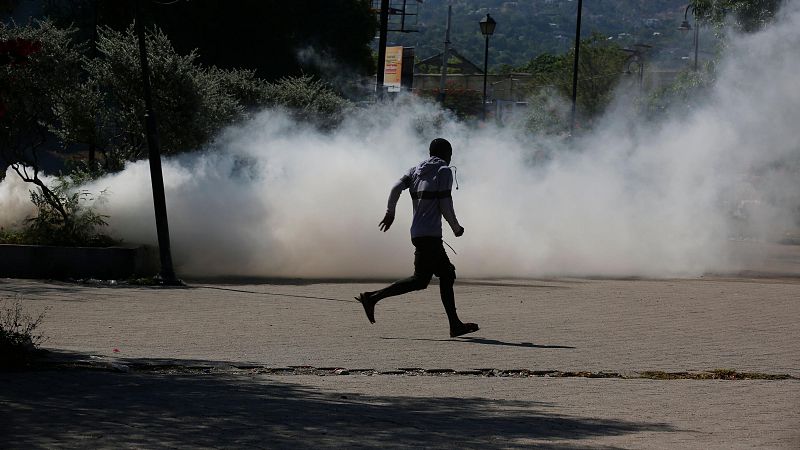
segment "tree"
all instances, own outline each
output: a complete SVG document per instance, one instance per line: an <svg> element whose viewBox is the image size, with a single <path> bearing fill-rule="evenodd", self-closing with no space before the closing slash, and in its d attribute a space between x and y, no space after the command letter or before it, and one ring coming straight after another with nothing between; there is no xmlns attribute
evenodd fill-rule
<svg viewBox="0 0 800 450"><path fill-rule="evenodd" d="M744 32L753 32L761 29L773 19L782 1L778 0L693 0L691 4L697 17L719 25L723 24L726 17L732 16L735 21L735 26Z"/></svg>
<svg viewBox="0 0 800 450"><path fill-rule="evenodd" d="M326 83L309 75L302 75L295 77L285 77L273 83L269 83L266 92L266 104L285 108L289 110L296 119L314 123L322 128L329 128L339 124L344 117L344 113L352 104L340 96Z"/></svg>
<svg viewBox="0 0 800 450"><path fill-rule="evenodd" d="M0 86L14 87L0 91L0 157L10 165L20 178L36 187L29 195L38 212L37 216L29 220L29 225L20 238L22 243L85 245L92 243L105 244L111 240L97 231L105 224L104 218L82 205L88 194L78 189L76 177L62 177L52 184L47 183L41 176L40 160L43 153L50 152L60 146L53 138L53 130L61 126L60 121L64 111L70 110L69 104L75 99L75 87L81 84L83 76L81 69L81 47L72 42L73 29L57 29L49 20L21 27L0 25Z"/></svg>
<svg viewBox="0 0 800 450"><path fill-rule="evenodd" d="M4 151L6 159L39 170L35 150L46 144L48 149L71 152L93 147L101 154L104 172L120 170L126 162L142 158L145 154L144 108L138 42L132 27L121 33L105 26L98 29L97 58L81 57L81 51L86 47L72 44L73 30L63 31L46 21L36 26L3 27L9 43L30 41L29 46L44 46L30 65L10 64L4 74L7 81L0 86L14 86L13 95L0 95L0 118L5 120L4 149L16 149ZM253 70L228 70L200 65L196 52L180 55L162 30L154 28L147 33L146 40L150 61L154 106L160 125L160 135L163 153L168 155L202 148L224 127L244 118L255 108L266 105L282 106L295 112L296 117L323 125L335 125L349 103L333 92L329 85L309 75L284 78L273 84L256 77ZM3 109L14 108L15 114L2 114ZM0 43L0 63L4 56Z"/></svg>
<svg viewBox="0 0 800 450"><path fill-rule="evenodd" d="M593 33L590 38L581 40L581 52L579 60L578 93L578 102L582 115L591 118L601 114L612 98L613 90L617 85L622 74L627 56L616 43L609 43L606 37L598 33ZM574 47L566 55L566 59L570 61L574 60Z"/></svg>
<svg viewBox="0 0 800 450"><path fill-rule="evenodd" d="M577 97L578 111L585 121L589 121L602 113L612 98L613 91L622 75L627 55L617 44L609 41L602 34L594 33L588 38L581 40ZM574 48L562 55L541 54L516 70L531 73L533 78L526 89L531 93L537 104L548 104L547 111L561 110L551 106L557 103L546 101L539 92L544 90L551 95L558 95L565 99L571 97L572 89L572 75L574 55ZM546 124L543 128L550 132L557 128L554 123L559 117L545 118L539 110L536 117L528 122L532 124Z"/></svg>
<svg viewBox="0 0 800 450"><path fill-rule="evenodd" d="M309 76L288 77L271 84L256 77L253 70L222 69L200 65L196 51L183 56L175 50L166 35L155 27L146 37L153 90L154 108L157 115L162 152L167 155L200 149L212 139L222 128L246 117L251 109L265 105L279 105L294 111L298 118L315 121L320 124L336 124L347 103L324 83ZM132 27L123 33L104 26L99 33L98 49L100 57L87 61L85 66L90 79L81 90L87 93L100 92L100 101L82 101L76 105L88 107L76 117L97 117L97 130L84 137L98 136L97 144L106 161L106 170L120 170L125 162L143 158L146 153L144 128L142 118L144 114L143 95L140 80L141 73L137 41ZM68 127L58 134L62 139L70 140L70 132L81 128L72 126L87 121L66 122Z"/></svg>
<svg viewBox="0 0 800 450"><path fill-rule="evenodd" d="M375 68L370 47L377 29L376 17L371 10L369 0L249 0L159 1L141 0L142 12L147 23L155 24L168 35L178 53L188 54L194 51L198 62L204 65L230 69L252 69L258 77L270 80L304 73L321 75L335 60L338 69L368 76L374 73ZM133 20L133 9L129 1L109 0L49 0L45 12L59 24L73 24L81 30L83 39L90 39L96 24L105 25L120 32L124 31ZM308 48L314 48L313 57L306 57Z"/></svg>
<svg viewBox="0 0 800 450"><path fill-rule="evenodd" d="M71 36L74 30L56 28L49 20L20 27L10 26L0 23L0 46L6 50L0 50L0 120L0 156L24 180L37 186L45 203L58 213L63 226L68 226L71 218L62 198L45 183L40 176L40 160L44 151L50 150L53 144L50 131L57 123L56 109L65 102L81 77L81 49L72 43Z"/></svg>
<svg viewBox="0 0 800 450"><path fill-rule="evenodd" d="M645 117L652 120L661 118L666 113L680 110L687 111L696 107L698 99L706 98L707 93L715 81L716 74L713 66L699 71L685 71L680 73L672 83L649 94L639 106Z"/></svg>
<svg viewBox="0 0 800 450"><path fill-rule="evenodd" d="M640 108L647 118L652 119L658 118L664 113L681 109L688 110L696 107L698 99L702 99L716 81L717 73L717 63L719 53L696 71L685 71L679 74L671 84L653 92L640 104ZM781 2L780 0L693 0L690 7L699 19L712 23L715 27L723 27L728 17L734 17L733 25L740 30L746 32L753 32L761 29L772 20ZM725 39L725 33L718 33L718 39Z"/></svg>
<svg viewBox="0 0 800 450"><path fill-rule="evenodd" d="M197 63L197 54L180 55L176 52L166 35L157 28L147 33L146 42L149 52L154 105L159 123L160 138L164 155L198 149L223 127L241 118L249 102L262 104L266 84L256 79L252 71L207 68ZM80 89L80 94L73 105L77 112L71 116L84 118L97 117L94 133L73 133L81 128L72 126L85 120L65 121L58 134L63 140L90 145L84 138L91 138L105 157L106 170L120 170L124 162L142 158L146 153L144 124L144 109L138 43L132 27L121 33L104 26L99 30L98 49L100 57L86 61L85 66L89 79Z"/></svg>
<svg viewBox="0 0 800 450"><path fill-rule="evenodd" d="M85 46L73 43L75 29L59 29L47 20L22 26L0 24L0 158L10 164L21 178L38 188L30 196L39 214L29 222L27 234L52 243L85 242L94 236L93 230L104 224L103 218L82 207L87 194L79 188L85 174L80 169L49 184L42 178L41 154L75 153L92 147L102 155L102 167L89 166L89 175L122 169L126 163L145 156L144 110L138 44L132 27L123 33L104 26L98 29L97 58L83 57ZM333 92L327 84L310 76L288 77L273 84L257 78L252 70L229 70L199 65L196 53L178 54L164 33L154 27L146 36L153 90L154 108L161 126L160 134L163 154L172 154L204 148L222 128L248 116L252 108L270 104L283 106L295 112L297 118L335 125L349 103Z"/></svg>

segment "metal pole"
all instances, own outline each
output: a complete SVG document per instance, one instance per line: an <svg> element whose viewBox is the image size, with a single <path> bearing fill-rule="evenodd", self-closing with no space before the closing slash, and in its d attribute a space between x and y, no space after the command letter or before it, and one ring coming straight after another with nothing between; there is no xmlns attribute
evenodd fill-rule
<svg viewBox="0 0 800 450"><path fill-rule="evenodd" d="M93 10L94 14L92 38L91 39L90 57L93 61L97 56L98 51L97 51L99 36L98 37L99 13L99 6L98 4L99 0L95 0L93 6L94 6ZM89 146L88 164L90 173L95 173L97 169L96 164L96 144L95 139L93 139ZM97 119L95 115L94 119L96 123Z"/></svg>
<svg viewBox="0 0 800 450"><path fill-rule="evenodd" d="M578 0L577 13L575 47L573 74L572 93L571 118L570 123L570 133L574 132L576 112L577 90L578 78L579 58L580 44L581 22L582 4L582 0Z"/></svg>
<svg viewBox="0 0 800 450"><path fill-rule="evenodd" d="M697 14L695 12L695 25L694 42L695 46L694 53L694 71L696 72L698 69L698 57L699 35L699 22L697 18Z"/></svg>
<svg viewBox="0 0 800 450"><path fill-rule="evenodd" d="M376 90L378 98L382 98L384 93L384 79L386 48L388 28L388 24L389 0L381 0L380 21L378 57L377 79Z"/></svg>
<svg viewBox="0 0 800 450"><path fill-rule="evenodd" d="M400 30L401 32L405 32L405 18L406 14L407 0L403 0L402 13L400 14L401 16L401 23Z"/></svg>
<svg viewBox="0 0 800 450"><path fill-rule="evenodd" d="M145 104L145 122L154 205L157 232L161 267L159 275L162 283L170 285L180 285L184 284L175 275L172 262L165 195L161 164L157 126L152 103L152 95L149 74L149 66L147 56L143 22L138 0L135 3L136 12L135 26L138 39Z"/></svg>
<svg viewBox="0 0 800 450"><path fill-rule="evenodd" d="M442 105L444 104L446 93L445 93L449 51L450 39L451 16L452 6L448 4L448 13L444 46L444 50L442 56L440 83L438 99Z"/></svg>
<svg viewBox="0 0 800 450"><path fill-rule="evenodd" d="M489 35L485 35L485 45L484 66L483 93L482 114L482 118L485 122L486 118L486 111L487 89L488 65L488 55Z"/></svg>

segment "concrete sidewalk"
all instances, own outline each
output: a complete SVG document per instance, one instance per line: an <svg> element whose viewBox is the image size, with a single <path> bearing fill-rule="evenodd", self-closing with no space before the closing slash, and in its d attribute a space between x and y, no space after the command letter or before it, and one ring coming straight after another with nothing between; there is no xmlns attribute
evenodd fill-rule
<svg viewBox="0 0 800 450"><path fill-rule="evenodd" d="M456 285L458 311L464 320L479 322L482 330L460 339L449 339L446 319L435 284L427 290L384 300L376 306L376 324L369 324L360 305L351 298L360 291L378 288L381 284L300 281L266 284L193 284L187 290L131 287L99 287L9 279L0 284L0 296L19 296L31 311L49 309L41 330L50 338L46 346L107 356L133 358L164 358L257 363L273 367L294 366L390 369L409 367L463 370L481 368L612 372L733 370L800 376L800 279L732 279L688 280L595 280L461 281Z"/></svg>
<svg viewBox="0 0 800 450"><path fill-rule="evenodd" d="M376 309L377 324L370 325L353 295L382 283L287 281L215 284L192 283L189 289L90 286L22 280L0 280L0 297L20 299L31 313L50 308L41 329L50 338L45 347L96 356L96 361L201 367L192 373L155 370L120 373L76 369L0 375L0 420L13 447L353 447L542 447L546 448L625 447L733 448L738 447L797 448L800 444L800 382L796 380L656 380L627 378L647 371L692 372L728 369L764 376L784 374L800 378L800 278L725 278L678 280L459 280L455 288L461 318L480 323L481 331L462 339L450 339L437 288L382 301ZM610 379L525 375L549 371L616 374ZM309 366L352 375L327 376L307 375L308 369L269 371L290 366ZM396 368L429 370L396 372ZM414 375L441 372L440 376Z"/></svg>

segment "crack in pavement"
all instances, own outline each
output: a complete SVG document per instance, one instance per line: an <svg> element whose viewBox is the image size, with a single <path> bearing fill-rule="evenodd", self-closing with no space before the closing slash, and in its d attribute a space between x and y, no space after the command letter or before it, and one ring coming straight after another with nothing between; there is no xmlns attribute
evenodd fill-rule
<svg viewBox="0 0 800 450"><path fill-rule="evenodd" d="M400 368L392 370L380 370L369 368L351 369L340 367L322 367L304 366L270 367L261 364L243 363L219 363L201 364L176 361L155 363L120 360L110 360L92 356L90 359L66 361L45 361L34 364L29 368L35 370L71 369L95 370L128 373L219 375L227 374L296 376L300 375L333 376L361 375L368 376L428 376L449 377L458 376L465 377L560 378L648 379L653 380L763 380L767 381L800 380L800 378L787 374L774 374L758 372L741 372L731 369L717 369L701 371L680 371L676 372L658 371L625 372L576 370L576 371L484 368L461 370L445 368Z"/></svg>

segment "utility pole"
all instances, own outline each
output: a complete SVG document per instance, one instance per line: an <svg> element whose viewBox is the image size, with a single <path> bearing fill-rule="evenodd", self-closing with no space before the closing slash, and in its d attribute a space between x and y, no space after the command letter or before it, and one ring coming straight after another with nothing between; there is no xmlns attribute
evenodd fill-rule
<svg viewBox="0 0 800 450"><path fill-rule="evenodd" d="M448 5L448 12L444 45L444 50L442 54L442 58L440 82L438 100L443 106L446 94L445 95L446 82L449 54L450 36L452 5Z"/></svg>
<svg viewBox="0 0 800 450"><path fill-rule="evenodd" d="M98 37L99 13L99 0L94 0L93 7L93 27L90 51L90 58L93 60L97 58L98 50L97 51L99 36ZM93 174L97 173L96 160L96 150L97 146L96 141L96 133L89 145L88 164L89 171ZM93 119L97 121L96 115Z"/></svg>
<svg viewBox="0 0 800 450"><path fill-rule="evenodd" d="M575 49L573 73L572 94L571 116L570 123L570 134L574 132L576 112L577 90L579 66L580 37L581 33L581 24L582 0L578 0L577 11Z"/></svg>
<svg viewBox="0 0 800 450"><path fill-rule="evenodd" d="M166 285L183 285L174 272L171 254L164 186L160 156L160 151L157 128L152 102L152 96L146 47L143 19L139 5L139 0L136 0L135 5L136 11L135 26L138 39L145 105L145 122L154 205L157 232L161 267L159 275L161 282Z"/></svg>
<svg viewBox="0 0 800 450"><path fill-rule="evenodd" d="M378 59L377 77L376 90L378 98L383 98L384 92L384 77L388 26L389 6L390 0L381 0L380 18L379 19L380 25L379 36Z"/></svg>
<svg viewBox="0 0 800 450"><path fill-rule="evenodd" d="M698 68L698 57L699 37L699 33L700 23L697 14L695 13L695 19L694 42L694 71L697 72Z"/></svg>

